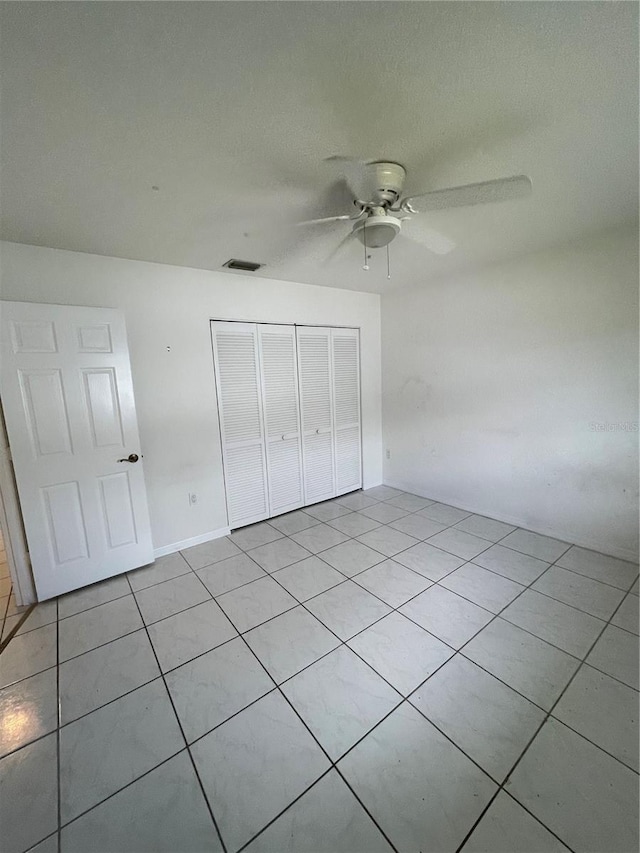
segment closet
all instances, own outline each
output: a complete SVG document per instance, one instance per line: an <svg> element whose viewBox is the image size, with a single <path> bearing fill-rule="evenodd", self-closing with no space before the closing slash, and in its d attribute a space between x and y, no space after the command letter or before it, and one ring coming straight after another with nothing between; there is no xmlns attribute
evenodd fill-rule
<svg viewBox="0 0 640 853"><path fill-rule="evenodd" d="M235 528L336 496L361 487L361 449L359 331L353 329L213 321L211 325L229 526Z"/></svg>

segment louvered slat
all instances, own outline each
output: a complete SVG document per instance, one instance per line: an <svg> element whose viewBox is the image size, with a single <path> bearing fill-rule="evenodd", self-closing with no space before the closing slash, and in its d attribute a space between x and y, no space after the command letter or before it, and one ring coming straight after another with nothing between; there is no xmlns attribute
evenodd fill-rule
<svg viewBox="0 0 640 853"><path fill-rule="evenodd" d="M266 471L266 461L257 335L255 324L213 322L212 331L225 480L229 525L234 528L266 518L269 514Z"/></svg>
<svg viewBox="0 0 640 853"><path fill-rule="evenodd" d="M294 509L303 505L302 466L295 328L290 326L258 325L265 426L270 515L274 515Z"/></svg>

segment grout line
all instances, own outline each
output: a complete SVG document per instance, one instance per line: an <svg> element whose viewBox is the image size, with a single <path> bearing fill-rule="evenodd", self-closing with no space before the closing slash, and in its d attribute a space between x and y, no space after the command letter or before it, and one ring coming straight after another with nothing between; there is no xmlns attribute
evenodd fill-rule
<svg viewBox="0 0 640 853"><path fill-rule="evenodd" d="M227 853L227 848L223 839L210 803L206 793L197 767L192 754L179 716L172 696L169 689L147 627L145 623L145 629L148 641L154 655L166 693L174 713L176 721L178 726L195 774L216 832L220 841L224 853ZM134 595L141 619L144 621L138 602ZM133 593L133 589L128 577L127 581ZM182 751L181 749L176 755Z"/></svg>

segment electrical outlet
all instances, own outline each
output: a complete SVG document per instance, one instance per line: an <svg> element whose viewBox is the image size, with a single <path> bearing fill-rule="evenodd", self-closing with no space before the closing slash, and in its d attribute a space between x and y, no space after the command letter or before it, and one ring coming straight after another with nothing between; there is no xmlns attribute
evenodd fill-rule
<svg viewBox="0 0 640 853"><path fill-rule="evenodd" d="M196 504L197 502L197 494L193 493L189 493L189 500L190 504Z"/></svg>
<svg viewBox="0 0 640 853"><path fill-rule="evenodd" d="M391 454L390 449L386 449L386 458L388 461L391 457Z"/></svg>

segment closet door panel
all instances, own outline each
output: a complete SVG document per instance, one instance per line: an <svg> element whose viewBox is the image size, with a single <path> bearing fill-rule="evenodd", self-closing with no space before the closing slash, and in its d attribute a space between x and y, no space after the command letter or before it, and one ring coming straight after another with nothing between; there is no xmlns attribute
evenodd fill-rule
<svg viewBox="0 0 640 853"><path fill-rule="evenodd" d="M229 524L231 528L242 526L268 517L269 511L263 419L257 331L255 324L212 322L212 333L218 401Z"/></svg>
<svg viewBox="0 0 640 853"><path fill-rule="evenodd" d="M331 329L331 343L334 410L336 494L360 488L362 484L361 463L360 387L359 340L359 331L355 329Z"/></svg>
<svg viewBox="0 0 640 853"><path fill-rule="evenodd" d="M297 327L299 385L300 389L300 405L303 439L304 496L306 505L333 497L335 493L334 453L331 359L331 330L327 328Z"/></svg>
<svg viewBox="0 0 640 853"><path fill-rule="evenodd" d="M266 444L268 489L271 516L289 511L303 505L304 498L303 487L300 420L297 369L295 327L281 326L258 324Z"/></svg>

